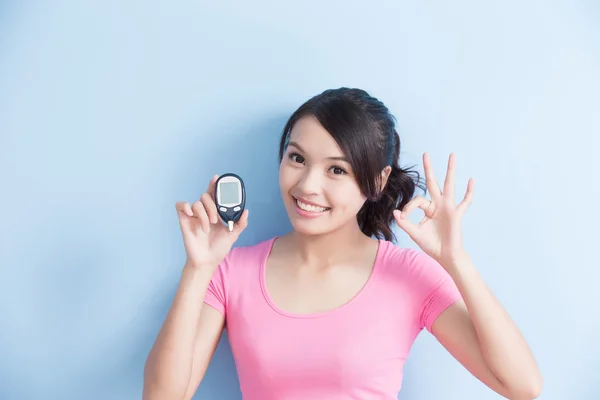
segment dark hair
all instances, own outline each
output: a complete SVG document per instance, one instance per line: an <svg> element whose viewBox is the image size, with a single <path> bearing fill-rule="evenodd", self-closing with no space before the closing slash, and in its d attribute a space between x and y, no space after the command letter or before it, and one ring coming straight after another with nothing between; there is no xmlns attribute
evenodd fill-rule
<svg viewBox="0 0 600 400"><path fill-rule="evenodd" d="M300 118L313 115L335 140L348 160L353 170L360 189L368 199L356 216L362 232L369 236L391 240L396 239L390 227L394 220L393 209L402 209L412 198L418 186L425 192L426 188L420 182L419 172L399 167L400 140L395 128L395 118L381 101L371 96L364 90L351 88L328 89L310 99L299 107L291 116L286 124L280 141L279 154L280 163L285 152L292 128ZM381 182L381 172L388 164L392 168L384 190L380 192Z"/></svg>

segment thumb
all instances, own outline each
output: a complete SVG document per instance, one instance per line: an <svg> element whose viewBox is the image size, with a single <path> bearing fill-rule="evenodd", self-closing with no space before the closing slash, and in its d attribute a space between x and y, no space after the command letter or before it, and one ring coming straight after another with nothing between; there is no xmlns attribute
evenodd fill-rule
<svg viewBox="0 0 600 400"><path fill-rule="evenodd" d="M399 227L409 235L413 239L418 233L418 227L414 223L409 220L407 216L402 214L401 210L394 210L393 215Z"/></svg>
<svg viewBox="0 0 600 400"><path fill-rule="evenodd" d="M248 209L244 209L240 218L238 221L234 226L233 234L234 232L236 236L239 236L248 225L248 219L249 211Z"/></svg>

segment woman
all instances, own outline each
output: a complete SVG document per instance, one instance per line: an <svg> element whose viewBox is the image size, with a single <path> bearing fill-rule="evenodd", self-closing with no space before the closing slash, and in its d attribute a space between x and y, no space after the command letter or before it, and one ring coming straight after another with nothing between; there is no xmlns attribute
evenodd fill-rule
<svg viewBox="0 0 600 400"><path fill-rule="evenodd" d="M427 153L423 158L427 186L432 200L413 195L420 183L418 173L398 167L400 144L393 117L382 103L362 90L342 88L323 92L306 102L290 118L281 137L279 185L293 231L252 246L231 248L248 223L247 209L232 234L220 223L212 194L217 176L213 178L199 202L176 204L187 257L175 299L145 364L144 399L191 399L201 380L226 326L245 400L294 399L396 399L401 385L404 361L418 333L425 328L470 372L497 393L511 399L533 399L539 395L543 381L531 351L516 326L482 280L461 243L461 219L473 198L473 180L469 181L465 197L457 206L454 202L455 157L451 154L443 190L438 186ZM418 245L422 251L394 246L391 224L396 222ZM416 225L407 218L417 207L425 211L424 219Z"/></svg>

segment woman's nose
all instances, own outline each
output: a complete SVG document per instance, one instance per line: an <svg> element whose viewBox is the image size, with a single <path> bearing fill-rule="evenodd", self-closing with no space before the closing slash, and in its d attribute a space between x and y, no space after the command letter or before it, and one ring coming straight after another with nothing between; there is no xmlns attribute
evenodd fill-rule
<svg viewBox="0 0 600 400"><path fill-rule="evenodd" d="M321 192L322 188L322 177L320 173L314 169L306 169L298 183L297 187L306 195L313 194L317 194Z"/></svg>

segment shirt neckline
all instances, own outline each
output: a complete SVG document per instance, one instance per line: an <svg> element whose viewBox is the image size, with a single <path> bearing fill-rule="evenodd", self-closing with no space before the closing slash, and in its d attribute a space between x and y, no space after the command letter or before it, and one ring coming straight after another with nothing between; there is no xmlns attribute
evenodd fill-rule
<svg viewBox="0 0 600 400"><path fill-rule="evenodd" d="M339 306L329 310L313 313L296 313L287 311L279 307L275 304L267 290L266 279L266 267L268 259L272 251L275 242L280 236L275 236L266 243L266 251L264 251L260 265L260 281L261 289L264 299L273 310L279 314L290 318L301 319L322 318L342 311L351 306L360 299L372 284L379 270L384 249L386 242L378 238L378 247L374 263L369 277L361 289L350 299L345 303Z"/></svg>

